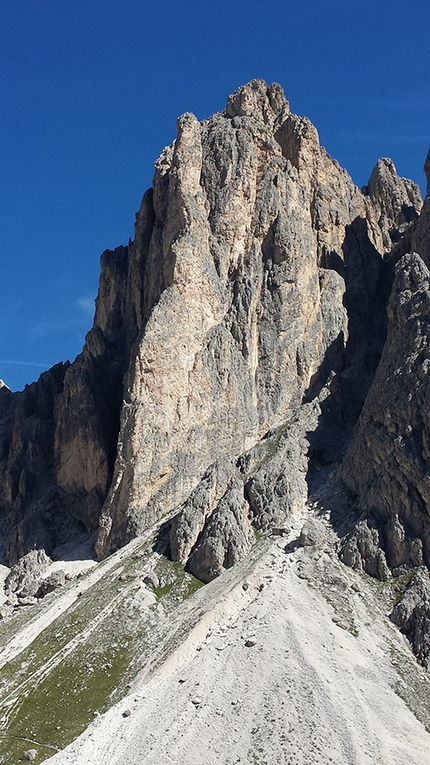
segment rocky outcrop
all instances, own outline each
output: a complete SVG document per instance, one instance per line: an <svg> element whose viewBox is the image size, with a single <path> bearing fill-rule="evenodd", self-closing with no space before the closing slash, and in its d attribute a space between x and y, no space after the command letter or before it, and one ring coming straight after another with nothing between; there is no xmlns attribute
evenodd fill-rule
<svg viewBox="0 0 430 765"><path fill-rule="evenodd" d="M235 458L258 442L267 431L281 425L299 405L309 388L317 392L331 370L344 370L346 353L351 363L358 355L356 335L364 299L356 287L356 274L367 261L371 264L365 279L370 323L368 365L373 372L383 344L385 327L378 314L384 243L371 200L356 188L348 176L319 145L317 132L308 120L292 115L280 87L253 80L230 97L225 111L200 124L191 114L178 120L178 138L161 156L156 165L153 196L154 213L147 260L150 284L157 283L151 267L155 265L162 292L135 344L127 380L117 460L111 489L102 516L96 551L100 556L127 540L187 499L215 459ZM345 291L348 295L350 318L342 304ZM346 352L349 323L352 331L352 343ZM365 386L357 396L360 408Z"/></svg>
<svg viewBox="0 0 430 765"><path fill-rule="evenodd" d="M390 617L393 622L401 628L413 645L416 655L427 669L430 665L430 580L428 570L420 569L412 579L399 603L394 607Z"/></svg>
<svg viewBox="0 0 430 765"><path fill-rule="evenodd" d="M48 568L52 561L43 549L31 551L22 557L11 569L4 581L4 588L7 601L0 618L3 618L11 614L13 610L21 606L34 605L41 598L65 584L66 578L65 572L61 568L47 573Z"/></svg>
<svg viewBox="0 0 430 765"><path fill-rule="evenodd" d="M66 575L63 569L58 569L53 571L41 580L40 586L36 594L37 598L42 598L46 595L61 587L65 585L66 581Z"/></svg>
<svg viewBox="0 0 430 765"><path fill-rule="evenodd" d="M120 409L122 402L122 380L128 361L127 328L124 321L127 303L127 280L129 264L129 253L127 248L119 248L113 252L104 252L101 261L102 268L94 326L87 336L83 351L68 369L65 376L61 395L56 398L54 447L55 459L55 483L67 499L71 514L88 528L95 529L98 523L100 512L110 484L118 439Z"/></svg>
<svg viewBox="0 0 430 765"><path fill-rule="evenodd" d="M249 516L249 507L244 497L243 482L238 476L230 485L205 524L203 530L190 554L187 564L187 569L203 582L208 582L244 558L255 539Z"/></svg>
<svg viewBox="0 0 430 765"><path fill-rule="evenodd" d="M186 565L187 570L206 583L243 558L255 541L257 534L277 530L304 507L308 494L306 476L310 457L314 447L312 443L321 413L320 402L316 401L302 405L289 421L259 441L255 447L242 455L235 464L230 460L219 460L211 466L189 497L181 506L170 527L170 557Z"/></svg>
<svg viewBox="0 0 430 765"><path fill-rule="evenodd" d="M430 494L428 490L430 460L429 445L429 399L430 337L428 331L430 316L430 273L418 254L403 256L396 267L396 277L388 308L389 326L387 339L381 361L354 434L348 454L342 467L342 477L349 488L358 495L360 507L367 519L365 525L361 522L344 547L344 560L349 563L358 554L364 561L364 567L368 572L379 576L379 563L376 571L372 546L361 542L366 524L373 539L373 548L384 550L388 567L392 570L404 566L430 565Z"/></svg>
<svg viewBox="0 0 430 765"><path fill-rule="evenodd" d="M31 551L21 558L11 569L4 582L4 588L7 594L24 595L35 595L39 586L41 578L52 561L46 554L45 550L40 549Z"/></svg>
<svg viewBox="0 0 430 765"><path fill-rule="evenodd" d="M312 449L312 443L321 415L321 410L318 400L300 407L293 417L270 437L263 440L250 454L244 455L240 461L242 468L248 467L248 478L245 489L254 526L259 531L266 532L283 525L287 519L303 508L308 496L307 472ZM249 471L249 467L257 460L262 462L256 470Z"/></svg>
<svg viewBox="0 0 430 765"><path fill-rule="evenodd" d="M387 252L391 250L393 244L399 241L413 221L417 220L422 207L422 201L419 186L412 181L398 176L393 161L388 158L381 158L377 163L363 192L370 196L377 215L379 225L383 235L384 245Z"/></svg>
<svg viewBox="0 0 430 765"><path fill-rule="evenodd" d="M386 306L393 281L393 262L382 258L393 241L425 243L426 203L417 221L421 202L416 185L398 177L390 160L379 161L363 194L320 145L316 128L305 118L292 114L281 87L255 80L238 89L227 101L226 109L201 123L190 113L177 119L178 138L157 159L153 187L144 196L136 220L134 242L102 254L100 283L94 323L81 354L72 364L58 365L20 394L0 387L0 518L11 564L34 547L51 551L75 527L98 532L96 551L101 558L153 524L171 519L170 552L206 582L245 554L256 533L278 527L307 500L309 457L316 452L337 464L375 374L387 334ZM399 511L399 524L407 523L408 512Z"/></svg>
<svg viewBox="0 0 430 765"><path fill-rule="evenodd" d="M207 471L199 483L184 503L178 508L178 512L170 525L170 555L173 560L186 563L204 528L207 520L215 510L224 494L229 488L235 476L235 465L231 460L220 460L215 462Z"/></svg>
<svg viewBox="0 0 430 765"><path fill-rule="evenodd" d="M346 538L343 542L340 556L342 561L347 565L356 570L364 571L373 577L386 582L392 573L388 567L384 550L382 548L382 540L378 525L372 517L360 520L355 526L353 530Z"/></svg>
<svg viewBox="0 0 430 765"><path fill-rule="evenodd" d="M326 535L326 529L322 521L316 518L308 518L302 528L299 538L299 543L305 547L318 545L325 541Z"/></svg>
<svg viewBox="0 0 430 765"><path fill-rule="evenodd" d="M128 366L130 349L147 306L143 306L141 292L145 255L145 239L136 225L139 251L136 244L104 252L101 258L101 272L94 324L88 335L82 352L73 363L60 364L41 376L38 382L26 387L23 392L12 394L5 385L0 390L0 427L1 451L0 520L8 541L7 557L11 565L32 548L45 548L50 554L58 543L65 542L72 532L84 528L91 532L98 527L100 512L111 482L116 453L123 393L123 376ZM141 219L145 216L145 199L142 204Z"/></svg>

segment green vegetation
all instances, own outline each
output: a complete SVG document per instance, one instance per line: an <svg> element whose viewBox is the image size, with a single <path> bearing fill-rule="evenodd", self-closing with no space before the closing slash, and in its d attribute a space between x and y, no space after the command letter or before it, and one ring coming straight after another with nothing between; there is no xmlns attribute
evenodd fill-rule
<svg viewBox="0 0 430 765"><path fill-rule="evenodd" d="M192 575L185 572L181 564L177 562L173 562L161 555L153 571L161 584L153 589L157 599L163 599L163 604L166 610L178 603L178 600L182 601L186 599L203 586L203 583Z"/></svg>
<svg viewBox="0 0 430 765"><path fill-rule="evenodd" d="M408 586L414 578L418 570L418 566L414 568L409 570L397 577L392 580L393 587L392 600L391 607L394 608L402 599Z"/></svg>
<svg viewBox="0 0 430 765"><path fill-rule="evenodd" d="M153 552L151 544L142 545L130 558L118 562L90 587L85 589L86 576L82 576L82 593L65 612L61 614L24 650L0 670L0 764L8 765L19 760L27 749L37 748L36 765L75 739L91 723L95 713L104 711L124 695L130 682L143 667L154 643L153 627L157 618L157 610L161 605L164 613L169 613L201 587L202 583L184 571L181 565ZM2 645L6 643L18 629L37 617L55 601L55 593L30 610L26 609L2 623ZM157 577L159 584L153 592L142 582L149 571Z"/></svg>

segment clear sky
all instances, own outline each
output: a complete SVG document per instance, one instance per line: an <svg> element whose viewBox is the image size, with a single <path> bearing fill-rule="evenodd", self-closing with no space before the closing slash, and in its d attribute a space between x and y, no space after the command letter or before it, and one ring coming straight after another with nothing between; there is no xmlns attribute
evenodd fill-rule
<svg viewBox="0 0 430 765"><path fill-rule="evenodd" d="M378 157L391 156L400 174L426 186L422 168L430 142L430 4L428 0L220 0L216 4L198 0L102 0L0 0L0 377L15 391L37 378L44 368L77 355L92 323L101 251L128 242L142 195L152 181L153 164L163 147L175 138L175 117L190 110L201 120L224 108L229 93L254 77L282 84L293 112L310 117L319 130L322 145L350 172L358 186L365 184Z"/></svg>

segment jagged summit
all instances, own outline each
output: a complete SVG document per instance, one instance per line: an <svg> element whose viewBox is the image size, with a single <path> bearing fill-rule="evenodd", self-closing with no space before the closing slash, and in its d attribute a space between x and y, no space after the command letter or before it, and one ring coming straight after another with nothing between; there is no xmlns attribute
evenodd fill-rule
<svg viewBox="0 0 430 765"><path fill-rule="evenodd" d="M260 112L263 116L264 120L268 121L272 120L280 115L285 115L290 113L290 108L282 87L278 84L274 83L269 86L261 79L255 79L237 89L228 99L226 109L227 115L232 118L243 116L250 116L255 118Z"/></svg>
<svg viewBox="0 0 430 765"><path fill-rule="evenodd" d="M406 178L399 178L393 161L387 157L378 160L373 170L367 185L362 191L370 196L378 214L378 222L383 232L385 248L388 252L394 243L400 240L405 233L410 223L417 220L422 207L422 200L418 185Z"/></svg>

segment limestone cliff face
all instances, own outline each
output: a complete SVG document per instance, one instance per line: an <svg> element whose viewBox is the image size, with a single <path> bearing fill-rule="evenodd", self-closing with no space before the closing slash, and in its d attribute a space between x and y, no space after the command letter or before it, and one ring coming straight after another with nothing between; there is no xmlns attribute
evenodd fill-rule
<svg viewBox="0 0 430 765"><path fill-rule="evenodd" d="M337 463L373 380L385 341L387 325L386 307L393 280L393 259L383 259L392 246L409 248L412 241L428 263L428 199L422 211L417 186L398 177L390 160L380 160L363 192L319 144L317 131L309 120L292 114L281 87L254 80L233 93L224 111L201 123L190 113L177 119L177 138L157 159L153 187L144 196L136 220L134 242L103 254L95 319L83 350L73 364L59 365L18 395L0 387L1 451L0 519L8 539L11 563L32 548L44 547L49 553L72 526L98 531L96 551L102 557L154 523L170 518L170 553L206 582L241 558L252 544L255 529L265 532L279 525L307 500L309 457L316 452Z"/></svg>
<svg viewBox="0 0 430 765"><path fill-rule="evenodd" d="M163 289L133 348L121 420L121 436L112 486L103 512L97 550L101 556L134 535L183 502L215 460L237 457L256 443L269 429L279 425L299 406L308 388L331 370L343 368L349 321L342 299L349 283L353 336L356 332L354 316L364 295L354 296L354 275L366 259L373 263L366 276L367 301L375 301L382 266L383 238L372 203L354 185L349 177L319 145L317 132L308 120L291 114L281 88L254 81L230 96L226 110L201 124L189 113L178 119L178 137L157 161L153 197L154 218L148 253L149 283L162 282Z"/></svg>
<svg viewBox="0 0 430 765"><path fill-rule="evenodd" d="M128 361L129 333L132 329L124 321L128 304L127 285L130 256L128 248L119 248L113 252L108 251L103 254L101 264L101 277L94 326L87 336L83 351L66 371L62 390L55 403L55 425L54 444L56 484L63 494L71 499L71 511L74 517L88 527L96 529L101 509L110 484L115 457L119 426L119 416L122 400L122 380Z"/></svg>
<svg viewBox="0 0 430 765"><path fill-rule="evenodd" d="M322 413L319 399L304 404L280 427L269 433L236 461L231 459L219 459L210 467L196 487L178 508L170 526L170 557L187 565L188 570L206 583L243 558L255 540L255 532L280 531L289 517L302 508L307 500L308 490L306 478L309 457L313 448L312 435L317 429Z"/></svg>

